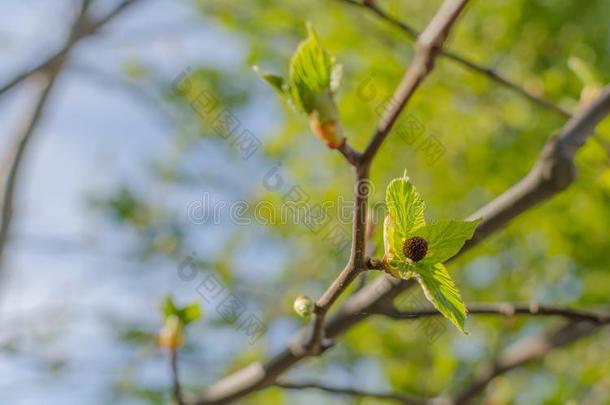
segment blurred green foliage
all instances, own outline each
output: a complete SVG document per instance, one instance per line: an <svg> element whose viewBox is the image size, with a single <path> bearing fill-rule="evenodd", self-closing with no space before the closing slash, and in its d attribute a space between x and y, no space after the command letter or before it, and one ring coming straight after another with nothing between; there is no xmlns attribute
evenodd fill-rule
<svg viewBox="0 0 610 405"><path fill-rule="evenodd" d="M329 150L309 133L306 120L281 103L250 69L254 63L274 71L283 71L297 43L305 36L305 20L311 20L325 46L344 67L343 83L336 96L348 143L358 150L364 148L380 116L378 112L397 84L413 56L412 43L404 34L363 10L340 1L199 0L202 21L240 39L245 48L240 64L229 71L209 65L193 68L198 85L210 90L235 114L263 100L277 104L274 114L261 110L274 134L263 138L263 169L281 160L284 178L306 191L312 203L351 197L353 174L340 155ZM394 131L383 146L372 170L374 189L372 203L383 203L385 185L406 168L431 210L429 219L463 218L511 186L529 171L546 140L561 127L565 119L474 73L441 57L434 71L407 106L401 122L415 118L426 134L432 134L447 148L441 159L431 165L415 143L410 145ZM448 267L466 302L510 301L608 308L610 230L610 170L607 153L595 142L589 141L578 154L578 182L553 200L531 210ZM576 110L583 84L567 64L576 57L593 70L601 84L610 81L608 21L610 2L602 0L582 2L563 0L473 1L457 24L446 47L500 71L525 88L545 96L567 109ZM508 343L561 322L556 319L498 319L470 317L466 326L472 335L464 337L449 328L434 341L428 341L414 322L397 322L375 317L353 328L327 356L302 369L317 376L332 375L337 368L355 374L361 364L373 364L371 375L378 373L394 391L424 395L454 392ZM289 321L293 299L302 293L316 298L339 273L348 252L338 252L327 241L300 224L277 224L234 228L216 255L205 260L221 262L232 287L257 303L269 326ZM600 359L610 348L607 330L549 356L544 362L515 371L494 381L486 391L487 403L552 404L579 403L608 403L610 396L610 362ZM383 9L421 30L442 1L410 0L377 1ZM114 216L139 228L155 228L136 197L123 190L107 204ZM263 240L272 245L277 255L288 259L274 262L272 276L256 277L256 261L238 264L245 251ZM284 191L269 192L256 177L250 179L248 194L252 203L267 201L275 207L268 217L279 216ZM306 393L268 390L253 395L243 403L291 403ZM180 150L215 147L208 138L215 136L205 122L193 137ZM192 226L177 230L173 254L190 254ZM212 370L217 376L270 353L243 345L242 359L226 370ZM165 181L182 182L187 187L198 187L196 179L179 175ZM610 121L597 128L602 137L610 141ZM374 241L381 254L381 226L376 227ZM316 403L335 403L336 398L316 396ZM227 153L226 159L238 167L239 157ZM333 211L329 223L339 223ZM370 400L354 400L354 403L377 403ZM349 223L341 226L349 233Z"/></svg>

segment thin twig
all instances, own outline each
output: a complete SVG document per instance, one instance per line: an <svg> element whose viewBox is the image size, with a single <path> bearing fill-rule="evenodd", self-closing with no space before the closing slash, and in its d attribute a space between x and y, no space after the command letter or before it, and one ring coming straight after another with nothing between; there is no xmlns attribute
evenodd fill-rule
<svg viewBox="0 0 610 405"><path fill-rule="evenodd" d="M352 166L357 166L360 158L361 157L360 153L351 148L347 143L348 142L345 142L339 146L338 150L347 160Z"/></svg>
<svg viewBox="0 0 610 405"><path fill-rule="evenodd" d="M554 350L567 345L583 337L590 335L600 329L605 323L596 323L588 321L570 321L553 333L526 337L509 346L500 353L492 364L481 371L470 384L457 395L454 405L466 405L476 398L487 386L495 378L511 370L541 359Z"/></svg>
<svg viewBox="0 0 610 405"><path fill-rule="evenodd" d="M368 184L368 166L363 166L359 165L356 169L356 184L354 188L355 204L353 218L352 244L350 258L347 264L339 275L317 301L315 308L311 334L304 346L308 354L318 355L331 344L328 342L324 342L324 322L326 314L332 305L365 268L365 251L366 229L369 185Z"/></svg>
<svg viewBox="0 0 610 405"><path fill-rule="evenodd" d="M479 64L457 53L447 49L443 48L438 51L440 55L476 73L484 75L489 79L499 84L518 95L544 108L554 112L565 118L570 118L573 114L566 109L541 95L535 94L509 79L505 76L490 67ZM416 40L420 34L420 32L407 23L392 16L379 7L375 2L371 2L355 0L338 0L348 4L366 9L391 25L395 26L404 33L412 40ZM598 134L593 134L592 137L607 153L610 160L610 143Z"/></svg>
<svg viewBox="0 0 610 405"><path fill-rule="evenodd" d="M98 20L91 22L87 19L87 16L83 13L78 23L66 42L61 49L45 60L30 68L26 69L22 72L18 74L0 87L0 96L33 75L42 71L48 70L49 68L62 62L73 47L78 42L82 39L96 33L107 23L120 14L131 5L135 4L139 0L125 0L106 15ZM86 1L83 5L82 9L86 8L90 2Z"/></svg>
<svg viewBox="0 0 610 405"><path fill-rule="evenodd" d="M90 2L86 0L81 2L77 10L75 19L71 27L69 36L64 47L65 53L60 57L45 65L43 69L38 70L31 74L25 75L22 79L30 78L36 89L36 94L31 108L23 119L17 131L13 145L9 150L4 160L2 167L6 172L2 186L2 193L0 197L0 269L3 265L5 248L8 240L13 214L15 195L22 164L27 148L38 125L49 96L58 76L62 69L65 59L64 57L74 44L73 40L77 35L86 19L86 15Z"/></svg>
<svg viewBox="0 0 610 405"><path fill-rule="evenodd" d="M498 72L491 68L477 63L448 49L440 49L439 54L477 73L482 74L494 81L537 104L562 115L567 118L571 117L571 113L549 100L534 94L513 82ZM419 31L407 23L392 16L379 7L375 2L366 2L355 0L338 0L348 4L366 9L388 23L396 27L407 35L409 39L416 40L420 34Z"/></svg>
<svg viewBox="0 0 610 405"><path fill-rule="evenodd" d="M562 191L572 184L576 176L575 154L591 134L599 122L603 120L610 112L610 87L606 87L595 101L583 112L569 120L559 133L548 140L536 163L527 175L519 182L489 203L471 215L469 219L484 218L478 226L473 238L466 243L463 250L471 248L492 232L504 226L511 220L526 210L546 200Z"/></svg>
<svg viewBox="0 0 610 405"><path fill-rule="evenodd" d="M35 82L37 94L31 110L22 121L15 139L14 146L9 149L4 165L8 170L4 181L1 199L0 222L0 269L4 261L4 254L12 222L16 190L21 169L26 150L37 127L49 95L57 78L58 71L51 74L42 74L31 81Z"/></svg>
<svg viewBox="0 0 610 405"><path fill-rule="evenodd" d="M375 225L374 220L372 213L369 209L369 213L367 217L366 236L366 254L367 258L365 260L365 270L369 270L369 259L375 252L377 248L374 238ZM355 294L362 289L366 285L368 273L364 271L360 276L358 284L354 291Z"/></svg>
<svg viewBox="0 0 610 405"><path fill-rule="evenodd" d="M371 141L361 157L363 162L370 163L372 159L391 130L406 104L422 82L433 69L435 59L447 37L452 26L468 1L466 0L457 0L445 2L422 33L417 37L415 57L393 96L381 120Z"/></svg>
<svg viewBox="0 0 610 405"><path fill-rule="evenodd" d="M180 382L178 367L178 354L176 349L170 349L169 351L170 363L172 379L172 389L174 400L177 405L185 405L185 402L182 393Z"/></svg>
<svg viewBox="0 0 610 405"><path fill-rule="evenodd" d="M366 234L367 210L369 194L369 169L375 155L404 107L419 85L432 69L435 56L448 34L451 27L466 4L468 0L446 0L430 22L418 40L418 52L415 59L395 93L394 100L380 121L368 147L355 164L350 161L351 152L345 148L341 151L355 167L356 175L351 254L348 262L337 278L322 295L316 303L312 325L308 330L300 332L288 349L278 356L279 362L272 361L266 365L254 364L210 387L206 393L200 397L196 404L217 403L228 403L271 384L282 372L304 357L311 355L318 355L331 345L325 323L326 315L332 305L360 273L366 269Z"/></svg>
<svg viewBox="0 0 610 405"><path fill-rule="evenodd" d="M332 393L352 396L355 397L368 397L382 400L386 400L408 405L423 405L427 402L419 398L392 393L383 393L359 389L353 388L336 387L314 382L295 383L291 382L277 382L272 385L284 389L298 390L307 389L316 389Z"/></svg>
<svg viewBox="0 0 610 405"><path fill-rule="evenodd" d="M4 181L1 199L0 222L0 267L2 266L5 248L7 242L12 220L15 194L23 159L40 120L44 108L56 79L63 67L69 53L78 41L96 32L137 0L125 0L106 15L98 20L92 22L88 19L87 12L90 1L84 0L80 6L66 42L57 53L38 65L18 75L0 88L0 95L27 79L31 78L38 86L38 94L31 111L24 120L15 138L14 147L10 149L3 167L7 168L7 173Z"/></svg>
<svg viewBox="0 0 610 405"><path fill-rule="evenodd" d="M504 226L511 220L533 206L550 198L560 192L564 188L549 188L548 184L562 184L565 188L573 178L573 173L548 169L561 166L558 162L571 157L578 147L579 142L583 142L593 129L610 111L610 89L606 89L599 98L566 124L560 132L559 137L551 137L535 167L546 166L546 170L535 169L537 176L537 187L533 181L529 184L529 191L500 196L491 202L485 209L484 219L475 233L476 244ZM269 385L282 373L305 357L287 348L265 363L255 363L221 380L209 388L200 398L197 404L226 403ZM336 315L328 320L325 325L325 336L333 338L343 333L375 312L375 308L391 300L413 285L412 281L399 280L388 276L380 277L357 293L349 297L338 310ZM472 248L475 243L466 244L458 256ZM481 213L474 213L472 217L478 217ZM556 158L557 164L551 163ZM302 336L303 332L296 336Z"/></svg>
<svg viewBox="0 0 610 405"><path fill-rule="evenodd" d="M488 303L486 304L471 304L467 305L468 313L474 315L498 315L508 317L512 317L517 315L538 316L557 316L572 320L588 321L599 324L605 324L610 323L610 314L600 314L593 312L574 309L566 307L547 306L543 305L533 304L523 305L525 304L497 303ZM424 308L415 310L403 311L397 309L380 311L375 313L394 319L404 319L408 320L441 315L435 308Z"/></svg>
<svg viewBox="0 0 610 405"><path fill-rule="evenodd" d="M375 154L389 133L394 123L411 97L425 78L433 68L435 55L446 39L450 29L465 6L468 0L447 0L441 7L417 41L418 52L413 62L407 71L383 117L382 117L369 145L356 164L356 176L355 197L356 201L353 220L353 240L350 260L338 277L329 287L316 303L311 336L305 347L309 354L320 354L322 347L325 315L336 300L365 267L365 254L366 222L368 198L368 178L370 165Z"/></svg>

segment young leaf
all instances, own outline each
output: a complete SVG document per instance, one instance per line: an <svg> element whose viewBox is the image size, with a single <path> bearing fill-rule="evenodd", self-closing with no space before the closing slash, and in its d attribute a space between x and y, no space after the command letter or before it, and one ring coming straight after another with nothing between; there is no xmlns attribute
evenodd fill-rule
<svg viewBox="0 0 610 405"><path fill-rule="evenodd" d="M164 318L166 319L172 315L176 315L177 309L171 296L169 295L165 298L164 302L163 309Z"/></svg>
<svg viewBox="0 0 610 405"><path fill-rule="evenodd" d="M397 261L393 264L395 268L392 273L396 273L398 278L405 280L409 280L409 279L417 276L417 274L414 266L404 261Z"/></svg>
<svg viewBox="0 0 610 405"><path fill-rule="evenodd" d="M317 36L309 22L308 24L308 38L302 42L297 49L290 62L289 71L289 77L290 89L293 101L298 107L308 114L316 109L316 98L322 94L327 92L331 92L331 79L335 79L333 83L333 87L337 86L336 71L333 76L333 70L335 70L335 62L334 58L320 46Z"/></svg>
<svg viewBox="0 0 610 405"><path fill-rule="evenodd" d="M443 221L417 229L414 233L427 241L428 245L428 252L424 259L419 262L422 264L428 264L443 263L452 257L457 254L467 240L471 239L477 226L481 219L473 221Z"/></svg>
<svg viewBox="0 0 610 405"><path fill-rule="evenodd" d="M275 90L281 95L285 95L287 90L287 86L286 82L283 77L261 69L257 66L253 66L253 70Z"/></svg>
<svg viewBox="0 0 610 405"><path fill-rule="evenodd" d="M416 229L423 227L425 225L424 210L426 205L407 176L402 178L394 179L389 185L386 191L386 202L389 214L395 227L394 237L403 240Z"/></svg>
<svg viewBox="0 0 610 405"><path fill-rule="evenodd" d="M451 321L461 331L465 334L464 326L467 310L453 281L445 268L440 262L436 264L418 268L418 270L414 275L422 287L426 297L441 314Z"/></svg>
<svg viewBox="0 0 610 405"><path fill-rule="evenodd" d="M179 316L183 323L187 325L201 318L201 312L199 304L193 303L183 308L178 312L180 312Z"/></svg>

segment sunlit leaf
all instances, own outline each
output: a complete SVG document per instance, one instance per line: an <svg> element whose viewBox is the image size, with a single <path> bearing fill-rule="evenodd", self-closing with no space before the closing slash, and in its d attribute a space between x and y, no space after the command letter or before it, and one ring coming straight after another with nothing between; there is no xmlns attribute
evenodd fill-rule
<svg viewBox="0 0 610 405"><path fill-rule="evenodd" d="M437 264L418 268L414 275L422 287L426 297L440 312L463 332L465 333L464 326L467 310L454 283L446 269L442 264L438 263Z"/></svg>
<svg viewBox="0 0 610 405"><path fill-rule="evenodd" d="M473 221L443 221L433 224L427 225L414 231L415 235L421 237L427 241L428 245L428 251L426 257L418 263L425 264L443 263L458 253L466 241L471 239L480 219Z"/></svg>

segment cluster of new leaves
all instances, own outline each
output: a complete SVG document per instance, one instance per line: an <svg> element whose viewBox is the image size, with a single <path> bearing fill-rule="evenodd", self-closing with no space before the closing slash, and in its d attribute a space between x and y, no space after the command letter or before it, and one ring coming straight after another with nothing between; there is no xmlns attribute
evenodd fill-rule
<svg viewBox="0 0 610 405"><path fill-rule="evenodd" d="M421 285L427 298L437 309L463 332L466 313L466 308L454 283L443 264L458 252L467 240L471 238L479 221L447 221L426 225L424 215L425 204L406 175L402 178L393 180L388 187L386 196L389 213L384 224L385 255L384 260L388 272L394 276L404 279L415 278ZM312 26L308 24L308 38L299 45L290 62L288 79L256 68L257 72L297 109L308 115L312 131L332 148L337 148L345 142L339 122L337 108L333 99L333 93L339 84L340 68L333 57L321 47ZM407 246L417 248L419 258L407 257ZM296 308L300 298L295 303L295 310L299 313L303 312L302 304Z"/></svg>
<svg viewBox="0 0 610 405"><path fill-rule="evenodd" d="M387 271L395 277L406 279L415 278L421 286L427 299L446 317L463 332L467 310L453 281L443 263L458 253L466 241L471 238L480 220L470 221L443 221L427 225L424 217L425 203L406 175L401 178L395 179L387 186L386 199L388 214L384 222L384 246L385 252L384 261ZM409 241L423 240L423 257L412 258L408 256Z"/></svg>
<svg viewBox="0 0 610 405"><path fill-rule="evenodd" d="M199 304L193 303L183 307L177 307L171 296L167 296L162 309L164 317L164 325L159 334L159 342L160 346L165 347L169 349L174 350L180 347L184 344L184 330L187 325L201 318L201 312Z"/></svg>
<svg viewBox="0 0 610 405"><path fill-rule="evenodd" d="M341 66L336 63L334 57L321 47L317 36L311 24L307 23L308 37L301 42L291 59L287 79L275 74L261 70L257 67L253 67L259 74L266 81L285 99L296 109L308 115L311 130L331 148L338 148L344 143L345 139L340 123L338 111L333 96L340 83L341 73Z"/></svg>

